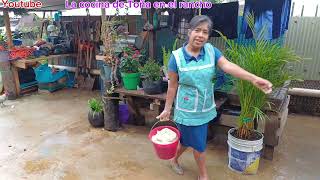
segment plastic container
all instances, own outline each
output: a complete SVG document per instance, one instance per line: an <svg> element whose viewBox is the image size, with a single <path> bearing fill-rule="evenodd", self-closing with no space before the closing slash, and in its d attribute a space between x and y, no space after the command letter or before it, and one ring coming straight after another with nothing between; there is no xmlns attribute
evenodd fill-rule
<svg viewBox="0 0 320 180"><path fill-rule="evenodd" d="M179 130L175 127L171 126L161 126L155 127L156 123L151 130L148 137L149 137L149 139L153 144L154 149L158 157L163 160L167 160L171 159L175 156L179 142L180 138L180 134ZM152 136L153 136L158 133L156 132L165 128L168 128L175 132L177 134L178 138L173 142L172 143L163 145L164 144L158 144L152 141Z"/></svg>
<svg viewBox="0 0 320 180"><path fill-rule="evenodd" d="M119 104L119 119L122 124L127 124L129 119L129 112L128 105L126 104Z"/></svg>
<svg viewBox="0 0 320 180"><path fill-rule="evenodd" d="M130 90L137 90L137 86L139 85L140 81L140 73L121 73L121 76L123 80L124 86L125 89Z"/></svg>
<svg viewBox="0 0 320 180"><path fill-rule="evenodd" d="M252 141L244 140L236 138L231 135L231 133L237 129L233 128L228 131L228 140L227 142L229 146L228 154L229 160L228 167L232 170L242 174L252 174L250 175L256 174L259 166L261 151L263 147L263 136L264 135L260 134L262 138L258 140Z"/></svg>

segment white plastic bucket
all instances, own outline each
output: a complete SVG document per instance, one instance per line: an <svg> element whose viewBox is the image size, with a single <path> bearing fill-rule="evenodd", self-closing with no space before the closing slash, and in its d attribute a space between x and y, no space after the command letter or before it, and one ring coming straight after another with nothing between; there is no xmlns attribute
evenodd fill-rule
<svg viewBox="0 0 320 180"><path fill-rule="evenodd" d="M228 140L227 142L229 146L228 154L229 160L228 166L230 169L239 173L246 174L256 174L259 166L260 157L261 155L261 151L263 147L263 136L260 132L260 134L262 138L258 140L252 141L244 140L236 138L230 134L237 129L233 128L228 131Z"/></svg>

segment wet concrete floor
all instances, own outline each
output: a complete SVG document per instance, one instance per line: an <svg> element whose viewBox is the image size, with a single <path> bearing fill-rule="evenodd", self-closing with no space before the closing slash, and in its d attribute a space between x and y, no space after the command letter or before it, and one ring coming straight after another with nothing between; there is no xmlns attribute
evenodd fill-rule
<svg viewBox="0 0 320 180"><path fill-rule="evenodd" d="M39 93L24 97L17 100L5 102L10 106L0 109L0 179L7 180L23 179L64 180L100 179L151 180L191 180L197 178L197 170L191 150L182 155L181 163L185 170L185 174L181 176L174 174L169 168L167 161L158 160L153 152L153 148L147 137L149 129L147 127L127 126L117 133L105 131L101 128L97 129L91 128L87 120L87 102L89 98L100 96L97 92L90 92L74 90L64 90L51 94ZM227 166L227 150L225 146L209 142L207 154L207 164L211 180L247 180L316 180L320 179L320 145L319 141L320 133L320 117L316 117L290 114L287 123L284 133L281 139L281 143L276 149L273 161L262 160L257 175L249 176L240 175L229 170Z"/></svg>

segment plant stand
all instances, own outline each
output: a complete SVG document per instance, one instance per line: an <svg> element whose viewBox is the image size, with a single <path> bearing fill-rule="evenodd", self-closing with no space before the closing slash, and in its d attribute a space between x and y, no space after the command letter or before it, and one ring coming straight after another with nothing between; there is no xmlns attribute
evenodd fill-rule
<svg viewBox="0 0 320 180"><path fill-rule="evenodd" d="M110 99L108 96L104 96L103 98L104 108L104 126L105 130L112 131L114 132L118 130L120 126L119 122L118 113L118 109L119 99L114 99L111 97Z"/></svg>
<svg viewBox="0 0 320 180"><path fill-rule="evenodd" d="M104 93L103 98L102 96L104 107L103 106L104 112L104 126L105 130L112 131L114 132L118 130L120 126L119 117L119 107L118 109L119 101L119 95L116 93L114 93L110 95L108 95ZM109 82L104 81L104 86L107 90L108 89L111 87L111 83Z"/></svg>
<svg viewBox="0 0 320 180"><path fill-rule="evenodd" d="M153 95L147 94L142 90L127 90L123 88L116 88L115 92L120 94L120 96L124 96L127 101L130 114L129 122L130 124L139 125L145 125L149 127L152 127L154 123L158 121L156 118L163 110L164 109L166 97L166 93L158 94ZM226 101L226 97L215 98L217 111L219 111L219 110ZM172 114L173 116L173 111Z"/></svg>

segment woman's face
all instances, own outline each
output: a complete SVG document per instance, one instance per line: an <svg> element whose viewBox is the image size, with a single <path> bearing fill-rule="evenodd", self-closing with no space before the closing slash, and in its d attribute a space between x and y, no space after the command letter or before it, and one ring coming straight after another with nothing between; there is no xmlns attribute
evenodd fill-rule
<svg viewBox="0 0 320 180"><path fill-rule="evenodd" d="M207 41L209 37L209 34L208 23L201 23L201 24L196 27L196 28L191 31L190 29L188 33L189 37L189 45L193 46L195 48L200 48L204 46L204 45Z"/></svg>

